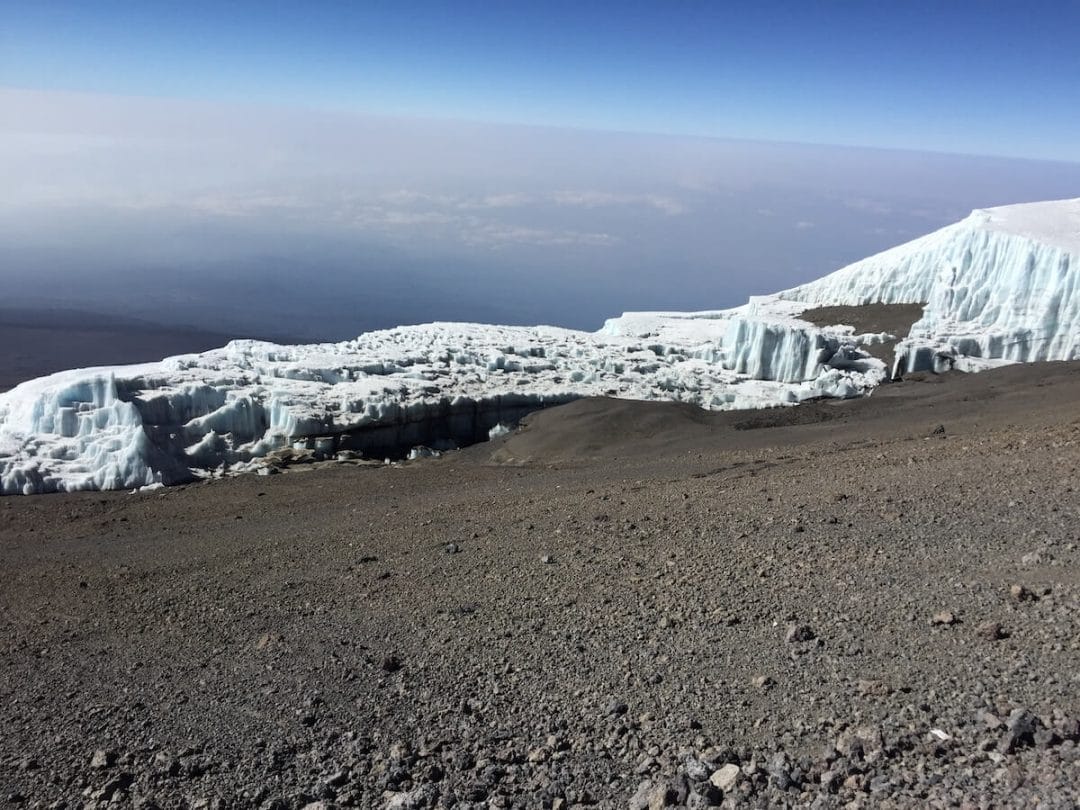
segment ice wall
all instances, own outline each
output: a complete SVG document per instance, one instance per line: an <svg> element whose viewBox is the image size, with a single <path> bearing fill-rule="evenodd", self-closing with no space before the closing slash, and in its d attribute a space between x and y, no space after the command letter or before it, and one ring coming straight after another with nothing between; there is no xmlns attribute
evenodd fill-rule
<svg viewBox="0 0 1080 810"><path fill-rule="evenodd" d="M895 372L960 368L971 370L1012 362L1078 359L1080 348L1080 200L1065 200L977 210L963 221L844 268L821 279L777 294L779 298L816 305L858 305L878 303L926 303L924 314L897 348Z"/></svg>
<svg viewBox="0 0 1080 810"><path fill-rule="evenodd" d="M1077 359L1080 355L1080 253L1008 233L982 231L976 234L959 260L941 269L931 293L922 319L913 325L908 338L898 346L896 371L939 370L957 367L965 360L1020 362ZM972 368L979 364L970 362L965 366Z"/></svg>
<svg viewBox="0 0 1080 810"><path fill-rule="evenodd" d="M6 494L117 488L174 483L253 468L269 454L284 448L305 448L327 458L345 449L375 455L404 454L411 446L482 440L497 424L513 424L531 410L586 396L678 400L718 409L790 404L820 396L857 396L882 380L886 369L872 364L838 369L802 362L786 365L781 356L785 340L761 331L776 362L755 365L754 375L732 370L725 361L722 321L705 320L680 335L606 335L543 327L524 328L465 324L433 324L373 332L340 344L282 346L254 341L235 341L221 349L138 366L68 371L26 383L0 396L0 492ZM785 380L768 376L783 371Z"/></svg>

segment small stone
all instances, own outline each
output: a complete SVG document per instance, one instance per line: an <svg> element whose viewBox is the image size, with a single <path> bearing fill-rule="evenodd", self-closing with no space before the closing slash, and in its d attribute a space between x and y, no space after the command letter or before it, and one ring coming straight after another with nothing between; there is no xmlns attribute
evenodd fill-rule
<svg viewBox="0 0 1080 810"><path fill-rule="evenodd" d="M607 703L605 710L605 714L612 716L620 716L626 714L628 710L628 705L624 702L617 699L612 699Z"/></svg>
<svg viewBox="0 0 1080 810"><path fill-rule="evenodd" d="M999 742L998 749L1002 754L1009 754L1017 749L1035 744L1035 734L1042 726L1041 721L1027 709L1017 708L1011 712L1006 722L1007 732Z"/></svg>
<svg viewBox="0 0 1080 810"><path fill-rule="evenodd" d="M126 793L134 782L134 776L130 773L122 772L105 784L102 789L104 798L111 799L116 793Z"/></svg>
<svg viewBox="0 0 1080 810"><path fill-rule="evenodd" d="M554 563L554 556L546 554L541 556L540 560L542 564L546 565L550 565Z"/></svg>
<svg viewBox="0 0 1080 810"><path fill-rule="evenodd" d="M737 785L741 776L741 771L738 765L729 763L714 771L709 778L710 783L722 791L726 794L732 791Z"/></svg>
<svg viewBox="0 0 1080 810"><path fill-rule="evenodd" d="M860 774L852 774L845 779L843 783L844 788L850 791L861 792L864 790L866 782L866 777Z"/></svg>
<svg viewBox="0 0 1080 810"><path fill-rule="evenodd" d="M858 759L875 752L880 751L883 747L883 741L880 729L873 726L862 726L845 731L838 738L835 747L837 752L846 757Z"/></svg>
<svg viewBox="0 0 1080 810"><path fill-rule="evenodd" d="M94 769L104 769L110 767L116 760L117 756L115 752L102 749L98 749L93 753L90 764L90 767Z"/></svg>
<svg viewBox="0 0 1080 810"><path fill-rule="evenodd" d="M940 424L935 427L931 433L931 435L945 435L946 431L944 425Z"/></svg>
<svg viewBox="0 0 1080 810"><path fill-rule="evenodd" d="M1040 728L1033 734L1033 739L1034 745L1038 748L1043 749L1055 747L1062 742L1061 738L1051 729L1044 728Z"/></svg>
<svg viewBox="0 0 1080 810"><path fill-rule="evenodd" d="M976 719L983 723L986 728L990 730L997 730L1004 724L994 713L980 709L976 714Z"/></svg>
<svg viewBox="0 0 1080 810"><path fill-rule="evenodd" d="M788 624L785 638L787 643L799 643L813 640L816 637L813 631L808 625Z"/></svg>
<svg viewBox="0 0 1080 810"><path fill-rule="evenodd" d="M695 756L689 754L684 761L684 771L690 779L696 782L704 781L709 778L709 772L706 765L699 759Z"/></svg>
<svg viewBox="0 0 1080 810"><path fill-rule="evenodd" d="M824 790L831 793L835 793L839 788L841 781L841 776L838 772L831 770L827 770L822 773L820 777L820 784Z"/></svg>
<svg viewBox="0 0 1080 810"><path fill-rule="evenodd" d="M648 810L650 803L650 798L653 791L653 783L649 780L642 781L628 803L631 810Z"/></svg>
<svg viewBox="0 0 1080 810"><path fill-rule="evenodd" d="M450 542L445 545L444 548L445 552L452 555L460 552L460 547L456 543Z"/></svg>
<svg viewBox="0 0 1080 810"><path fill-rule="evenodd" d="M1003 629L1000 623L991 621L987 621L979 625L976 630L977 634L984 639L991 641L997 641L1006 638L1007 634Z"/></svg>
<svg viewBox="0 0 1080 810"><path fill-rule="evenodd" d="M1036 566L1042 563L1042 555L1038 552L1030 552L1023 555L1021 559L1021 565L1028 567Z"/></svg>
<svg viewBox="0 0 1080 810"><path fill-rule="evenodd" d="M327 780L327 784L335 788L339 788L345 785L349 781L350 775L349 769L343 769L336 770Z"/></svg>
<svg viewBox="0 0 1080 810"><path fill-rule="evenodd" d="M763 691L767 691L776 685L776 681L768 675L758 675L753 678L751 682L753 686Z"/></svg>
<svg viewBox="0 0 1080 810"><path fill-rule="evenodd" d="M951 626L957 623L957 619L954 613L950 611L942 611L933 615L930 623L933 625L938 625Z"/></svg>
<svg viewBox="0 0 1080 810"><path fill-rule="evenodd" d="M1015 584L1010 587L1010 594L1013 600L1020 602L1035 601L1036 597L1034 593L1024 586L1019 584Z"/></svg>
<svg viewBox="0 0 1080 810"><path fill-rule="evenodd" d="M873 679L860 679L857 684L857 690L861 696L886 696L892 693L892 688L888 684L881 680Z"/></svg>
<svg viewBox="0 0 1080 810"><path fill-rule="evenodd" d="M1073 741L1080 741L1080 721L1055 709L1053 722L1055 729L1063 739Z"/></svg>
<svg viewBox="0 0 1080 810"><path fill-rule="evenodd" d="M880 775L871 779L869 786L870 793L879 794L887 792L891 787L891 782L888 776L884 775Z"/></svg>
<svg viewBox="0 0 1080 810"><path fill-rule="evenodd" d="M774 754L770 760L767 768L771 783L777 788L782 791L786 790L794 784L793 780L791 776L790 767L787 755L782 751Z"/></svg>

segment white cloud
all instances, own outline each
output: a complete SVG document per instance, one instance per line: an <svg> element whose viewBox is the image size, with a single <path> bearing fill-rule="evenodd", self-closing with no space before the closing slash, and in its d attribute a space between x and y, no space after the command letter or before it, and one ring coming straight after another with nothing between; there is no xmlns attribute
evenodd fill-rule
<svg viewBox="0 0 1080 810"><path fill-rule="evenodd" d="M589 208L595 208L611 206L636 205L650 206L668 215L678 215L684 213L687 209L681 202L670 197L653 194L624 194L595 190L568 190L553 192L550 196L551 201L559 205Z"/></svg>
<svg viewBox="0 0 1080 810"><path fill-rule="evenodd" d="M495 247L516 244L524 244L540 246L592 246L603 247L615 244L620 240L608 234L546 229L486 222L476 224L462 232L461 239L468 244Z"/></svg>

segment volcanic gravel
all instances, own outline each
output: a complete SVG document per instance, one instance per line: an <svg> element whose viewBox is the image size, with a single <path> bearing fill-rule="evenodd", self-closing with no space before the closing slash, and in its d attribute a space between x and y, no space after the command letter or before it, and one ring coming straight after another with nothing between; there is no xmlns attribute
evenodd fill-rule
<svg viewBox="0 0 1080 810"><path fill-rule="evenodd" d="M1080 365L1048 364L968 376L928 377L885 386L865 400L713 415L685 406L587 400L537 414L511 436L436 459L379 467L317 465L151 492L9 497L0 502L0 803L28 807L258 808L860 807L1075 807L1080 796L1080 500L1075 489L1080 451Z"/></svg>

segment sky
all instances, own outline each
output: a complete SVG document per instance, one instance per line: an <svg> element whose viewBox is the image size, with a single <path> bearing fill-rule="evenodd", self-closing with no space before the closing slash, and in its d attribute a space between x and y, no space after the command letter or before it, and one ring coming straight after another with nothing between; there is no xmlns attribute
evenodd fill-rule
<svg viewBox="0 0 1080 810"><path fill-rule="evenodd" d="M450 3L37 2L3 4L0 23L0 305L70 307L282 340L341 340L368 329L435 320L542 323L592 329L625 310L721 308L806 281L961 218L974 208L1080 195L1080 53L1074 43L1080 4L760 3Z"/></svg>
<svg viewBox="0 0 1080 810"><path fill-rule="evenodd" d="M0 75L6 86L314 107L371 113L778 141L869 146L1080 161L1080 49L1076 49L1080 2L845 1L753 2L483 2L210 2L9 0L0 14Z"/></svg>

